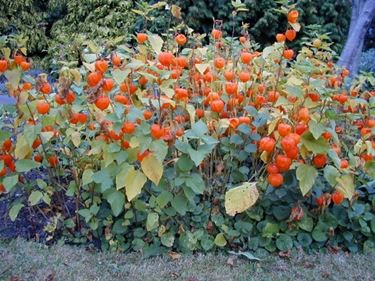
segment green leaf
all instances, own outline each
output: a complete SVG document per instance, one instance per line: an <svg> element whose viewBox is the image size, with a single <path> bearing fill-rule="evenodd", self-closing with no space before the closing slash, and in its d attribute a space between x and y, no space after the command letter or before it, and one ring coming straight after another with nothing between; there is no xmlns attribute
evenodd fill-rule
<svg viewBox="0 0 375 281"><path fill-rule="evenodd" d="M88 223L92 217L93 216L89 209L80 209L78 212L85 220L86 223Z"/></svg>
<svg viewBox="0 0 375 281"><path fill-rule="evenodd" d="M375 178L375 161L371 160L373 161L367 161L364 166L365 170L370 177Z"/></svg>
<svg viewBox="0 0 375 281"><path fill-rule="evenodd" d="M166 142L161 140L156 140L151 143L150 148L151 151L154 152L155 156L156 156L160 163L163 163L168 152L168 146Z"/></svg>
<svg viewBox="0 0 375 281"><path fill-rule="evenodd" d="M21 159L16 162L16 171L19 172L27 172L33 169L40 167L41 164L36 162L32 160L26 159Z"/></svg>
<svg viewBox="0 0 375 281"><path fill-rule="evenodd" d="M13 188L18 182L18 180L19 176L17 175L12 175L14 176L9 176L4 178L3 183L8 193L9 192L13 189Z"/></svg>
<svg viewBox="0 0 375 281"><path fill-rule="evenodd" d="M164 233L161 237L161 242L164 246L169 247L169 248L173 246L175 239L175 235L174 237L173 233Z"/></svg>
<svg viewBox="0 0 375 281"><path fill-rule="evenodd" d="M298 222L299 229L300 228L308 232L311 232L313 228L314 224L313 223L313 219L311 218L312 217L304 216L302 220Z"/></svg>
<svg viewBox="0 0 375 281"><path fill-rule="evenodd" d="M167 191L163 191L156 199L156 201L159 207L163 209L173 198L173 194L171 192Z"/></svg>
<svg viewBox="0 0 375 281"><path fill-rule="evenodd" d="M217 245L219 247L224 247L227 243L227 242L223 233L218 233L220 234L217 234L214 241L215 245Z"/></svg>
<svg viewBox="0 0 375 281"><path fill-rule="evenodd" d="M205 154L190 147L189 147L187 151L189 155L194 162L196 166L199 166L203 160L206 156L206 154Z"/></svg>
<svg viewBox="0 0 375 281"><path fill-rule="evenodd" d="M331 186L335 186L337 184L337 180L336 178L340 176L340 172L333 166L331 165L327 165L324 169L324 176L325 178Z"/></svg>
<svg viewBox="0 0 375 281"><path fill-rule="evenodd" d="M180 195L175 196L171 202L172 207L181 215L183 216L186 214L187 210L187 204L188 202L186 198L183 194L178 194Z"/></svg>
<svg viewBox="0 0 375 281"><path fill-rule="evenodd" d="M262 230L262 236L267 238L271 238L272 237L276 234L279 233L280 229L278 225L275 223L267 222Z"/></svg>
<svg viewBox="0 0 375 281"><path fill-rule="evenodd" d="M103 192L111 187L113 182L111 177L107 169L102 169L102 170L95 172L92 176L93 181L96 183L100 183L102 187L102 192Z"/></svg>
<svg viewBox="0 0 375 281"><path fill-rule="evenodd" d="M112 74L113 76L113 78L118 85L119 85L124 82L125 79L127 78L131 71L130 70L130 69L121 70L119 69L115 69Z"/></svg>
<svg viewBox="0 0 375 281"><path fill-rule="evenodd" d="M315 182L315 180L318 174L318 172L315 167L306 164L303 164L299 165L296 171L296 175L298 180L299 180L299 186L303 196L305 196L311 189Z"/></svg>
<svg viewBox="0 0 375 281"><path fill-rule="evenodd" d="M185 184L189 187L197 194L203 194L205 188L205 184L202 178L199 174L193 173L185 180Z"/></svg>
<svg viewBox="0 0 375 281"><path fill-rule="evenodd" d="M153 212L151 213L149 213L147 217L146 226L147 231L151 231L159 226L159 215L157 213Z"/></svg>
<svg viewBox="0 0 375 281"><path fill-rule="evenodd" d="M310 119L309 125L308 123L310 131L315 139L318 140L321 135L325 132L325 128L322 124L315 122L317 121L311 120Z"/></svg>
<svg viewBox="0 0 375 281"><path fill-rule="evenodd" d="M227 215L233 216L237 214L245 211L255 204L259 196L259 193L256 187L256 182L245 182L239 186L228 190L225 194L225 207Z"/></svg>
<svg viewBox="0 0 375 281"><path fill-rule="evenodd" d="M179 170L183 172L187 172L191 170L194 166L194 162L185 154L184 154L178 159L177 164L177 166Z"/></svg>
<svg viewBox="0 0 375 281"><path fill-rule="evenodd" d="M11 137L11 133L7 131L4 131L0 130L0 143L2 143L7 139Z"/></svg>
<svg viewBox="0 0 375 281"><path fill-rule="evenodd" d="M93 175L94 173L92 169L88 169L84 170L84 171L82 175L82 185L86 185L92 182L93 182Z"/></svg>
<svg viewBox="0 0 375 281"><path fill-rule="evenodd" d="M158 185L163 174L163 167L162 163L158 160L154 154L150 154L150 155L144 158L141 163L141 167L144 174L156 185Z"/></svg>
<svg viewBox="0 0 375 281"><path fill-rule="evenodd" d="M196 139L203 137L203 136L209 132L207 125L201 120L193 124L193 125L191 129L186 131L185 136L189 138Z"/></svg>
<svg viewBox="0 0 375 281"><path fill-rule="evenodd" d="M325 231L322 229L318 227L315 227L315 228L312 233L312 236L315 241L319 242L323 242L327 240L328 239L326 231Z"/></svg>
<svg viewBox="0 0 375 281"><path fill-rule="evenodd" d="M315 139L312 133L308 132L307 132L303 134L301 139L304 146L310 151L316 154L318 154L327 153L329 149L329 145L323 137L319 137L318 139Z"/></svg>
<svg viewBox="0 0 375 281"><path fill-rule="evenodd" d="M293 246L293 242L292 238L288 235L284 234L280 234L276 241L276 247L281 251L286 251L292 248Z"/></svg>
<svg viewBox="0 0 375 281"><path fill-rule="evenodd" d="M39 203L39 202L43 197L43 193L37 190L38 191L35 191L31 192L30 196L29 197L29 202L31 206L33 206Z"/></svg>
<svg viewBox="0 0 375 281"><path fill-rule="evenodd" d="M13 220L13 223L16 219L20 211L24 206L24 204L20 203L16 203L18 204L13 205L9 211L9 215L12 222Z"/></svg>
<svg viewBox="0 0 375 281"><path fill-rule="evenodd" d="M116 190L112 191L114 192L109 193L106 198L110 205L113 213L116 217L123 211L125 202L125 197L123 193Z"/></svg>

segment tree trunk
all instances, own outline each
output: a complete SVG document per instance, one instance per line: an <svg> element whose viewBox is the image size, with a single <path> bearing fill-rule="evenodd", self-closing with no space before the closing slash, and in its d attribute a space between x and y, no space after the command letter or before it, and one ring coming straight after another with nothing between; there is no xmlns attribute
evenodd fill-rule
<svg viewBox="0 0 375 281"><path fill-rule="evenodd" d="M352 0L352 11L351 20L348 37L343 51L342 52L339 60L337 64L350 70L351 76L357 75L359 63L364 43L366 33L374 17L375 13L375 0Z"/></svg>

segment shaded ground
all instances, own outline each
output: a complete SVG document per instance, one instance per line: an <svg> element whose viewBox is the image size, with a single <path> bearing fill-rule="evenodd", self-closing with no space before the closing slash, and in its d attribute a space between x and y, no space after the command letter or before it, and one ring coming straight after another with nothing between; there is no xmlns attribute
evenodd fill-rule
<svg viewBox="0 0 375 281"><path fill-rule="evenodd" d="M67 281L118 280L146 281L157 280L211 281L258 280L301 280L305 281L312 280L358 280L363 281L374 280L375 274L375 255L346 255L342 253L333 255L307 255L300 253L292 255L291 259L284 259L274 256L270 256L260 262L251 262L247 260L239 259L233 261L233 266L228 264L228 256L223 254L193 255L184 255L176 261L167 256L145 259L139 254L123 254L92 252L81 247L63 246L55 246L48 248L41 244L17 239L9 242L0 240L0 258L2 266L0 268L0 280L8 280L12 277L20 281L46 280L50 281L61 280Z"/></svg>
<svg viewBox="0 0 375 281"><path fill-rule="evenodd" d="M39 241L44 239L46 235L43 229L47 222L44 218L40 213L33 213L29 212L28 208L23 208L20 212L16 220L12 222L8 214L8 210L10 201L10 198L1 198L0 203L0 239L7 239L11 238L20 237L27 239L34 239Z"/></svg>

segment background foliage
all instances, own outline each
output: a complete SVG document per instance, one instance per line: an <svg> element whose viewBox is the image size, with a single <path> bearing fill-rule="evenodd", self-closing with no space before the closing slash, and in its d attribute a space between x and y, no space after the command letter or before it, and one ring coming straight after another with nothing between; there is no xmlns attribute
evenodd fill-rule
<svg viewBox="0 0 375 281"><path fill-rule="evenodd" d="M78 50L85 39L109 40L119 36L124 36L129 39L131 34L144 28L144 22L143 18L133 13L132 9L137 7L135 1L113 0L70 0L52 0L46 1L34 0L16 1L6 1L0 8L0 34L19 34L28 38L27 48L31 56L45 58L46 63L52 60L52 53L60 53L60 59L78 60ZM230 0L216 0L210 1L204 0L192 1L172 0L167 1L170 5L175 4L182 8L182 16L187 25L198 32L208 32L212 28L213 18L224 20L224 29L228 35L232 34L233 28L236 35L240 35L242 23L249 23L249 31L253 39L263 46L271 44L274 40L274 35L286 29L286 24L282 20L282 15L274 10L281 6L274 0L265 0L261 1L249 0L243 0L249 10L248 12L240 12L233 21L232 16L233 7ZM301 0L296 2L301 14L300 20L303 26L320 24L322 28L314 27L320 33L331 32L330 37L334 43L334 50L339 53L345 40L350 18L350 6L346 1L328 0ZM158 19L146 28L153 32L166 32L170 19L161 9L152 13ZM312 31L303 28L300 37L308 34ZM159 1L152 0L148 2L153 4Z"/></svg>

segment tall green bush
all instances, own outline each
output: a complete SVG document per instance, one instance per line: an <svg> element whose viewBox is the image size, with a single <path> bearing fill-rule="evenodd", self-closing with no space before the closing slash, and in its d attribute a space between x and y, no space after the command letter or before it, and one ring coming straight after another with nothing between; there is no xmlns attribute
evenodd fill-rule
<svg viewBox="0 0 375 281"><path fill-rule="evenodd" d="M223 29L230 36L234 29L235 35L240 34L242 24L245 23L249 24L249 31L253 39L264 46L272 43L276 33L285 31L286 27L283 15L275 10L280 7L280 2L273 0L264 0L260 1L248 0L242 0L248 9L248 12L239 12L233 20L232 16L233 6L231 1L223 0L172 0L167 2L171 5L175 4L182 8L182 16L187 25L198 32L208 33L212 28L213 18L223 20L224 24ZM297 8L301 13L300 21L303 27L310 25L321 25L318 29L319 33L330 33L330 37L334 43L334 50L340 51L345 40L350 21L350 5L344 1L330 0L302 0L298 1L294 0L288 2L295 2ZM167 15L158 10L156 12L158 20L150 27L152 31L160 32L165 30L169 20ZM306 36L311 34L309 29L302 28L301 37ZM138 30L143 28L143 20L138 18L137 25ZM157 1L149 1L153 3Z"/></svg>
<svg viewBox="0 0 375 281"><path fill-rule="evenodd" d="M23 0L21 1L18 0L14 1L1 1L0 8L0 35L6 35L17 34L28 39L27 48L30 54L34 55L39 54L48 47L48 39L45 32L46 28L45 15L41 1L29 0Z"/></svg>

